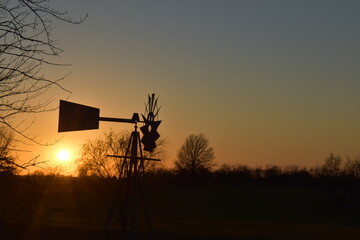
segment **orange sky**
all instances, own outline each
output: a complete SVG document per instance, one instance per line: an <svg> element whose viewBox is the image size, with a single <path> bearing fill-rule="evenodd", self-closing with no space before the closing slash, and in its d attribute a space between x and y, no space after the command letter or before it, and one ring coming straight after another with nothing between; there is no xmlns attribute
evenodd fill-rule
<svg viewBox="0 0 360 240"><path fill-rule="evenodd" d="M157 93L161 107L160 117L163 121L159 129L162 136L167 139L168 158L166 162L171 167L177 150L190 133L204 133L215 150L217 163L244 164L255 166L263 166L267 164L313 166L322 162L332 152L351 157L359 154L360 138L359 117L360 87L359 48L360 4L356 1L156 1L73 1L67 0L57 4L76 16L88 13L89 17L83 24L74 26L60 23L55 24L54 34L64 51L60 61L73 64L70 68L52 70L49 74L56 76L72 71L71 75L63 81L62 85L72 91L69 101L100 108L102 116L130 118L133 112L143 113L147 93ZM57 144L48 148L33 146L33 155L41 154L41 159L52 160L58 149L69 148L75 155L86 138L93 138L110 128L119 129L131 129L130 125L114 123L101 124L100 130L57 134L57 111L36 116L36 122L31 131L46 141L62 138ZM67 95L55 93L55 103Z"/></svg>

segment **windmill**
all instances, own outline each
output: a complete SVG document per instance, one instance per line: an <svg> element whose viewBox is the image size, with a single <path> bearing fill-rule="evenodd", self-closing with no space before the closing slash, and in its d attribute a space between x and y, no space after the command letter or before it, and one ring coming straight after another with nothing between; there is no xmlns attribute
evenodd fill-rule
<svg viewBox="0 0 360 240"><path fill-rule="evenodd" d="M157 130L161 122L158 118L160 108L158 105L158 98L153 94L148 96L148 100L145 106L145 112L142 116L141 121L138 113L134 113L131 119L121 118L100 117L100 109L66 101L60 99L59 120L58 131L63 132L95 129L99 129L99 121L104 121L128 123L134 124L134 129L131 133L126 151L124 156L112 155L107 156L123 159L119 171L119 180L122 192L121 198L119 199L120 211L120 225L122 238L124 239L126 234L126 230L129 229L131 234L130 238L134 238L137 226L138 207L142 206L144 211L148 229L151 237L152 231L151 222L146 193L144 173L145 173L144 161L160 161L159 159L145 158L142 150L152 152L156 147L156 141L160 136ZM105 228L107 228L113 213L110 211ZM141 139L138 129L138 123L144 123L140 128L142 135Z"/></svg>

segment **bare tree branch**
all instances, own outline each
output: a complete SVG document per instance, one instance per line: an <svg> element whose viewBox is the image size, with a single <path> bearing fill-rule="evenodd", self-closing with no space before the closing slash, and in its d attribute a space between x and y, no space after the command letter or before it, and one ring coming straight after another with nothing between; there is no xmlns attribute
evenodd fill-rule
<svg viewBox="0 0 360 240"><path fill-rule="evenodd" d="M52 21L55 20L75 24L81 23L85 20L86 16L77 20L73 20L66 11L60 11L50 7L50 0L10 0L5 1L0 1L0 124L5 125L12 129L20 136L35 143L40 143L30 136L14 122L14 117L20 114L29 113L39 113L56 109L56 107L51 106L53 98L46 97L46 93L51 89L56 88L69 94L72 93L59 83L65 78L53 79L49 78L41 73L43 66L68 66L68 64L64 64L52 61L53 57L57 57L61 54L63 50L57 46L56 42L52 37Z"/></svg>

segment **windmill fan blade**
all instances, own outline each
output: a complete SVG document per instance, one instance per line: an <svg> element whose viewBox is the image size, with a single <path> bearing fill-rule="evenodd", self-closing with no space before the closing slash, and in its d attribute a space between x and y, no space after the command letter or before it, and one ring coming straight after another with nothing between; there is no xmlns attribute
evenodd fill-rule
<svg viewBox="0 0 360 240"><path fill-rule="evenodd" d="M148 112L151 112L151 99L152 99L150 95L148 95Z"/></svg>
<svg viewBox="0 0 360 240"><path fill-rule="evenodd" d="M158 116L159 110L160 112L161 107L159 107L154 115L154 118Z"/></svg>
<svg viewBox="0 0 360 240"><path fill-rule="evenodd" d="M151 98L151 102L149 103L151 103L150 107L150 111L153 112L154 110L155 95L156 94L152 94Z"/></svg>
<svg viewBox="0 0 360 240"><path fill-rule="evenodd" d="M154 100L153 110L154 112L157 106L158 98L157 98L155 99Z"/></svg>

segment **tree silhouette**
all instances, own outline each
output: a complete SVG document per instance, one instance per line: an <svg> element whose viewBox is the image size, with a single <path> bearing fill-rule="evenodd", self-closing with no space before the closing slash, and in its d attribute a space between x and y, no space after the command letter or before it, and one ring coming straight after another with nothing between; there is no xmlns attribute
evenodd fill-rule
<svg viewBox="0 0 360 240"><path fill-rule="evenodd" d="M204 171L209 171L214 165L214 158L215 158L214 154L213 149L209 144L209 140L202 134L194 135L196 134L190 134L186 139L184 143L177 153L177 159L175 162L175 166L178 171L188 173L192 175L196 175Z"/></svg>
<svg viewBox="0 0 360 240"><path fill-rule="evenodd" d="M26 161L18 161L17 154L13 153L19 150L17 149L16 149L14 136L14 132L10 129L4 126L0 126L0 172L13 173L20 169L25 169L31 166L35 166L44 162L39 162L36 157Z"/></svg>
<svg viewBox="0 0 360 240"><path fill-rule="evenodd" d="M117 158L107 157L107 155L124 155L128 144L128 132L115 132L111 130L102 136L92 140L88 140L85 144L82 145L81 152L81 158L77 160L78 167L78 171L79 175L95 175L101 178L106 178L119 177L119 171L121 164L122 158Z"/></svg>
<svg viewBox="0 0 360 240"><path fill-rule="evenodd" d="M323 166L322 173L327 176L330 176L334 178L339 177L342 173L342 159L340 155L336 155L332 153L330 153L330 156L326 159L324 164Z"/></svg>
<svg viewBox="0 0 360 240"><path fill-rule="evenodd" d="M345 170L347 174L356 178L360 178L360 155L357 156L353 158L352 159L348 158L345 164Z"/></svg>
<svg viewBox="0 0 360 240"><path fill-rule="evenodd" d="M128 145L129 137L131 133L127 131L116 132L111 130L102 136L92 140L88 140L81 148L81 158L77 160L78 168L78 173L83 176L90 175L95 175L103 179L110 178L121 178L120 174L120 170L123 158L109 157L106 155L113 155L124 156ZM158 142L156 150L149 152L143 152L145 158L155 158L164 154L164 139ZM145 161L145 168L149 168L154 167L155 161Z"/></svg>
<svg viewBox="0 0 360 240"><path fill-rule="evenodd" d="M83 22L84 18L75 21L68 17L67 12L59 11L50 7L50 0L6 0L0 2L0 124L4 125L8 127L25 138L35 142L35 139L25 133L26 127L14 123L14 117L23 113L37 113L55 109L50 106L52 99L44 94L54 87L68 91L59 84L63 78L57 79L52 79L45 76L41 71L43 66L63 66L53 60L64 50L57 46L56 42L52 37L52 20L57 20L73 24L77 24Z"/></svg>
<svg viewBox="0 0 360 240"><path fill-rule="evenodd" d="M11 145L13 141L13 134L4 127L0 127L0 172L7 172L12 173L16 170L14 162L14 158L12 155L11 150Z"/></svg>

